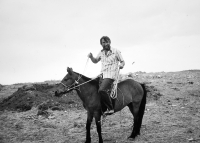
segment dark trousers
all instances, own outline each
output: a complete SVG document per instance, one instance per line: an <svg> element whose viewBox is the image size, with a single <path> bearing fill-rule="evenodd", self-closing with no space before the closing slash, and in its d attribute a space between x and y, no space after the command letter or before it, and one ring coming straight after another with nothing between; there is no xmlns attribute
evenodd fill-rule
<svg viewBox="0 0 200 143"><path fill-rule="evenodd" d="M113 108L112 101L110 96L111 86L114 81L114 80L109 78L106 78L102 79L100 84L99 91L98 91L101 96L101 99L105 105L106 105L109 110L112 110Z"/></svg>

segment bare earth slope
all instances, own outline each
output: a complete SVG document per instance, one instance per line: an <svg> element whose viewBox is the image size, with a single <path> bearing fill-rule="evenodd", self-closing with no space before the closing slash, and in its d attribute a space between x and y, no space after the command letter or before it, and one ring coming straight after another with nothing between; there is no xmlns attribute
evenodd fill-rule
<svg viewBox="0 0 200 143"><path fill-rule="evenodd" d="M127 107L121 111L105 118L102 127L103 138L105 143L121 143L138 142L142 143L146 142L159 143L181 143L190 142L194 143L200 142L200 70L189 70L187 71L174 72L144 73L140 72L131 74L136 81L146 83L148 92L146 111L144 116L140 135L133 141L127 139L131 132L133 118ZM52 92L57 83L44 82L46 83L27 84L1 85L0 96L0 143L72 143L79 143L85 141L85 134L86 112L83 108L80 101L75 92L66 95L61 98L54 97ZM98 143L98 137L94 121L91 128L92 143Z"/></svg>

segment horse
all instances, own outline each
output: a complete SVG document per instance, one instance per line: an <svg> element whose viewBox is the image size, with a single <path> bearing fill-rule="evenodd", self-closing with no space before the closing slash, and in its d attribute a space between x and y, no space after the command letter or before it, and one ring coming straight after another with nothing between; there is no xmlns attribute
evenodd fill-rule
<svg viewBox="0 0 200 143"><path fill-rule="evenodd" d="M61 81L59 86L59 90L55 90L55 96L59 97L73 90L76 90L78 95L82 101L84 107L87 111L86 134L86 139L85 143L91 143L90 129L93 118L95 118L95 121L98 135L99 139L99 143L103 143L103 141L101 131L101 117L106 110L105 106L102 103L100 94L98 93L99 83L98 78L94 79L89 78L83 75L73 71L73 69L68 67L67 70L67 74ZM127 138L131 138L133 139L138 135L140 135L140 130L144 113L146 104L146 98L147 92L145 88L145 84L142 84L132 79L126 79L118 83L117 88L117 99L114 100L114 111L117 112L121 110L126 106L128 106L134 118L133 122L133 127L131 135Z"/></svg>

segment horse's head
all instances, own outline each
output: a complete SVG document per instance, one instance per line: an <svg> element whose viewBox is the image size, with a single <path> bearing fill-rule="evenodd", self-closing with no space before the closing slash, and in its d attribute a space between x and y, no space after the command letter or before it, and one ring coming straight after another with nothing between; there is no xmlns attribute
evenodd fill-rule
<svg viewBox="0 0 200 143"><path fill-rule="evenodd" d="M67 70L68 73L67 74L62 80L60 83L60 84L55 92L55 96L60 96L74 89L75 88L72 88L78 84L78 81L77 81L79 77L79 75L74 72L73 73L73 69L68 67Z"/></svg>

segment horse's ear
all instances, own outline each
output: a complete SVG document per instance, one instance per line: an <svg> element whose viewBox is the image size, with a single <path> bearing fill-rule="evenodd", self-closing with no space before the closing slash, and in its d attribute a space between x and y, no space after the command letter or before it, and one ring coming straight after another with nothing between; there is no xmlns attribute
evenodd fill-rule
<svg viewBox="0 0 200 143"><path fill-rule="evenodd" d="M67 70L67 72L71 75L73 73L73 69L68 67Z"/></svg>

